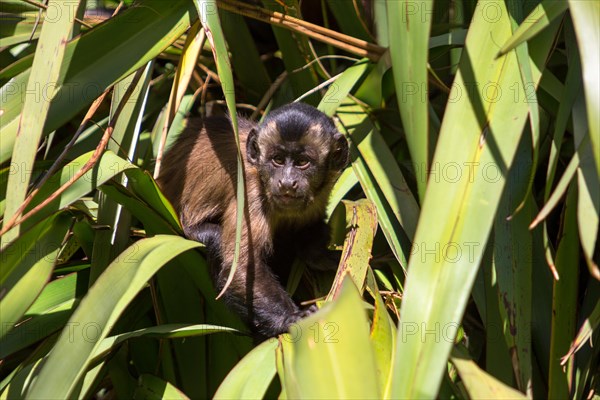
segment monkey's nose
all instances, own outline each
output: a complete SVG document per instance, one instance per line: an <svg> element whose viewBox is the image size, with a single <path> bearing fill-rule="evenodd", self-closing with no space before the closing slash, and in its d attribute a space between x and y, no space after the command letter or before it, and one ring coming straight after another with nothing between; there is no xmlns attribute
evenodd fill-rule
<svg viewBox="0 0 600 400"><path fill-rule="evenodd" d="M288 195L291 194L295 194L295 193L297 189L298 185L296 180L292 180L282 179L284 180L279 180L278 185L279 190L284 194Z"/></svg>

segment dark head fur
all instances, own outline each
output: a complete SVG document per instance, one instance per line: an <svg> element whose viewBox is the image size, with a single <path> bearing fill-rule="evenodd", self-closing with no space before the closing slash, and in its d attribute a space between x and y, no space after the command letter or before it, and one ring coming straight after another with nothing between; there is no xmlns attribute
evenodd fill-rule
<svg viewBox="0 0 600 400"><path fill-rule="evenodd" d="M270 206L270 215L277 220L288 220L292 222L297 217L303 221L322 218L330 191L341 170L346 167L348 160L348 146L345 138L337 130L332 120L313 107L302 103L293 103L275 110L268 115L260 126L249 133L247 144L247 158L249 163L257 168L267 202Z"/></svg>

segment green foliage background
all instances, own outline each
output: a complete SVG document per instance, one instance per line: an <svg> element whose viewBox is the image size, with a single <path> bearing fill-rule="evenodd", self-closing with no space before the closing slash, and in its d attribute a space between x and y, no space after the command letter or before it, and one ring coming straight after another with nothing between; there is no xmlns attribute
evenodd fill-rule
<svg viewBox="0 0 600 400"><path fill-rule="evenodd" d="M0 29L0 211L3 215L0 278L0 396L7 399L112 396L119 398L598 398L600 371L597 341L600 321L599 253L597 244L600 204L600 2L584 0L504 1L304 0L266 0L254 3L231 0L142 0L135 2L1 0ZM336 277L312 273L297 263L286 286L299 300L317 299L320 311L291 328L290 333L256 345L246 334L247 328L216 298L201 245L183 238L177 216L153 180L164 152L185 126L185 116L227 113L259 119L272 108L300 99L333 116L350 143L352 163L335 186L328 211L341 261Z"/></svg>

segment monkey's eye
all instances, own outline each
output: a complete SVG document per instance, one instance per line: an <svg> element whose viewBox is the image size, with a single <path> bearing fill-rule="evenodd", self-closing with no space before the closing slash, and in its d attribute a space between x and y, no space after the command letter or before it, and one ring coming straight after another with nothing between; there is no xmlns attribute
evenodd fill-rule
<svg viewBox="0 0 600 400"><path fill-rule="evenodd" d="M309 160L306 158L300 158L296 160L295 159L294 166L300 169L304 169L308 168L310 164L310 160Z"/></svg>
<svg viewBox="0 0 600 400"><path fill-rule="evenodd" d="M277 155L273 157L271 161L272 161L273 165L280 167L284 166L285 162L285 158L284 157L280 155Z"/></svg>

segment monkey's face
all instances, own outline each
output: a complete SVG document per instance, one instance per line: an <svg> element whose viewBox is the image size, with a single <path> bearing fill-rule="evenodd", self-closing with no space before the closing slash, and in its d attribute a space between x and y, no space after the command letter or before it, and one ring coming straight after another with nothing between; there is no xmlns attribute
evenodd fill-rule
<svg viewBox="0 0 600 400"><path fill-rule="evenodd" d="M257 168L267 200L273 211L283 214L301 215L315 203L315 198L323 195L327 196L333 182L347 163L348 155L348 146L346 140L336 129L332 121L321 112L310 106L298 102L273 111L258 129L250 132L247 141L247 160Z"/></svg>

